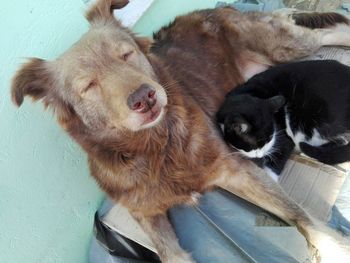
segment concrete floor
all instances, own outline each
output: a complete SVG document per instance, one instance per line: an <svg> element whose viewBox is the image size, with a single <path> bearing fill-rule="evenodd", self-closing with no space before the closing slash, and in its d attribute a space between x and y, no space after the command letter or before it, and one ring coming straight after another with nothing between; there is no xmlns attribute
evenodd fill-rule
<svg viewBox="0 0 350 263"><path fill-rule="evenodd" d="M285 5L292 8L296 8L301 10L318 11L334 11L344 3L350 3L350 0L300 0L284 0Z"/></svg>

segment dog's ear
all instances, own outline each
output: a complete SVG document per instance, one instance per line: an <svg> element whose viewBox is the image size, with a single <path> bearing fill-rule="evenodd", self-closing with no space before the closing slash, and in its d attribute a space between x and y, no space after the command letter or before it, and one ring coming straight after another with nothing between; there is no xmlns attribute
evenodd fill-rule
<svg viewBox="0 0 350 263"><path fill-rule="evenodd" d="M142 52L146 54L147 53L148 53L151 47L153 42L152 39L151 39L147 37L134 37L135 41L139 47Z"/></svg>
<svg viewBox="0 0 350 263"><path fill-rule="evenodd" d="M25 96L30 96L34 100L42 100L45 106L46 107L50 107L56 115L59 121L65 120L71 117L74 112L73 108L63 101L57 94L55 90L55 80L52 68L50 65L51 62L36 58L32 58L18 70L12 81L11 92L13 102L19 107L23 102Z"/></svg>
<svg viewBox="0 0 350 263"><path fill-rule="evenodd" d="M91 23L101 22L106 23L110 21L118 21L114 18L113 14L113 10L118 9L120 9L127 5L130 2L127 0L97 0L97 2L87 11L86 16L87 20Z"/></svg>
<svg viewBox="0 0 350 263"><path fill-rule="evenodd" d="M48 68L48 63L44 60L36 58L32 58L30 61L23 65L21 69L17 72L12 81L11 93L13 102L18 106L22 104L25 96L29 95L35 100L41 99L45 97L48 93L49 89L52 84L53 80L52 74Z"/></svg>

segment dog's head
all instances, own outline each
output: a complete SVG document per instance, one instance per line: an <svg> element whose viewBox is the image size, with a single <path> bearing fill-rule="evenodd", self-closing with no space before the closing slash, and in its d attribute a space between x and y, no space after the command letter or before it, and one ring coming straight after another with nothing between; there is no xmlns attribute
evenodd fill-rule
<svg viewBox="0 0 350 263"><path fill-rule="evenodd" d="M83 124L86 129L95 133L109 136L121 130L137 131L155 126L162 120L167 102L167 97L164 89L158 82L152 67L145 55L150 44L146 39L136 37L120 24L114 17L112 11L123 7L129 2L126 0L100 0L88 11L86 17L90 24L90 29L81 39L55 61L47 61L37 58L33 58L18 71L13 80L12 87L12 99L19 107L22 103L25 95L29 95L35 100L42 99L45 105L52 108L63 126L73 117L77 117Z"/></svg>

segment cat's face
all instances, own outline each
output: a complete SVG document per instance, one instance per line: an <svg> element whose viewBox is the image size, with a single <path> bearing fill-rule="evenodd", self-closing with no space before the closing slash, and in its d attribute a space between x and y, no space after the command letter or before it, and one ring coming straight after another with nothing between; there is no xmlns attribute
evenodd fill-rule
<svg viewBox="0 0 350 263"><path fill-rule="evenodd" d="M251 95L237 95L228 97L217 114L217 120L223 132L224 138L228 143L245 155L250 158L263 158L272 148L275 140L274 119L274 115L285 103L284 97L280 96L276 96L269 99L262 99L250 96Z"/></svg>

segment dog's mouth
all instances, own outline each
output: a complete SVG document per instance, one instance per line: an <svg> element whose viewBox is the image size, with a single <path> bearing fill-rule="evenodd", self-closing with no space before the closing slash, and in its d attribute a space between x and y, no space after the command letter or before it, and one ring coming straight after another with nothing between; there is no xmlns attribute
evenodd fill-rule
<svg viewBox="0 0 350 263"><path fill-rule="evenodd" d="M142 124L142 126L146 126L149 127L154 125L158 123L162 118L162 116L164 112L164 107L158 104L156 104L153 108L148 111L149 112L144 113L144 120Z"/></svg>

